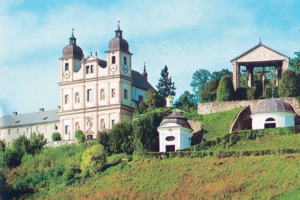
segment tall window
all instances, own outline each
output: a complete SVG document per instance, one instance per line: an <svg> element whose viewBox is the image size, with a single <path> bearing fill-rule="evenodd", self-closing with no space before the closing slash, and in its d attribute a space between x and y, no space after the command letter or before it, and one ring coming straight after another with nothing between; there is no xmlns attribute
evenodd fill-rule
<svg viewBox="0 0 300 200"><path fill-rule="evenodd" d="M124 89L124 99L128 99L128 94L127 89Z"/></svg>
<svg viewBox="0 0 300 200"><path fill-rule="evenodd" d="M105 100L105 93L104 89L101 89L100 92L100 100Z"/></svg>
<svg viewBox="0 0 300 200"><path fill-rule="evenodd" d="M36 126L36 132L39 133L39 126Z"/></svg>
<svg viewBox="0 0 300 200"><path fill-rule="evenodd" d="M87 92L87 101L92 101L92 89L88 89Z"/></svg>
<svg viewBox="0 0 300 200"><path fill-rule="evenodd" d="M94 65L91 65L91 73L94 73Z"/></svg>
<svg viewBox="0 0 300 200"><path fill-rule="evenodd" d="M112 89L112 98L116 97L116 93L115 89Z"/></svg>
<svg viewBox="0 0 300 200"><path fill-rule="evenodd" d="M68 63L65 63L65 70L69 70L69 66Z"/></svg>
<svg viewBox="0 0 300 200"><path fill-rule="evenodd" d="M47 131L49 131L49 126L47 124L45 127L46 132Z"/></svg>
<svg viewBox="0 0 300 200"><path fill-rule="evenodd" d="M112 120L112 126L116 123L115 120Z"/></svg>
<svg viewBox="0 0 300 200"><path fill-rule="evenodd" d="M12 134L11 133L11 129L8 129L8 135Z"/></svg>
<svg viewBox="0 0 300 200"><path fill-rule="evenodd" d="M76 93L75 94L75 103L80 103L80 97L78 92Z"/></svg>
<svg viewBox="0 0 300 200"><path fill-rule="evenodd" d="M68 104L69 102L69 95L65 95L65 104Z"/></svg>
<svg viewBox="0 0 300 200"><path fill-rule="evenodd" d="M139 95L138 97L140 102L143 101L143 96Z"/></svg>
<svg viewBox="0 0 300 200"><path fill-rule="evenodd" d="M18 128L17 130L17 134L19 134L20 130Z"/></svg>
<svg viewBox="0 0 300 200"><path fill-rule="evenodd" d="M30 132L29 131L29 127L26 128L26 133Z"/></svg>
<svg viewBox="0 0 300 200"><path fill-rule="evenodd" d="M89 66L86 66L86 74L89 74Z"/></svg>
<svg viewBox="0 0 300 200"><path fill-rule="evenodd" d="M58 126L59 125L55 124L55 130L58 130Z"/></svg>
<svg viewBox="0 0 300 200"><path fill-rule="evenodd" d="M115 64L115 56L112 56L112 64Z"/></svg>
<svg viewBox="0 0 300 200"><path fill-rule="evenodd" d="M67 126L69 125L65 126L65 134L69 134L69 126Z"/></svg>
<svg viewBox="0 0 300 200"><path fill-rule="evenodd" d="M127 57L124 57L124 64L127 65Z"/></svg>

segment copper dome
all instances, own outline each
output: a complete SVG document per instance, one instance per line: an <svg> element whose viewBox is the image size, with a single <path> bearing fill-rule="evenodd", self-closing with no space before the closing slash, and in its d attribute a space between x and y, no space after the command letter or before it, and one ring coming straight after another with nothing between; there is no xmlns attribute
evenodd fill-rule
<svg viewBox="0 0 300 200"><path fill-rule="evenodd" d="M166 117L165 116L160 124L160 126L167 123L174 123L186 128L188 128L192 130L193 130L190 125L187 118L181 116L179 113L174 112L172 113Z"/></svg>
<svg viewBox="0 0 300 200"><path fill-rule="evenodd" d="M117 38L112 38L114 39L110 40L109 45L109 51L113 51L118 50L123 51L129 53L130 53L129 50L129 45L127 41L120 37L115 37Z"/></svg>
<svg viewBox="0 0 300 200"><path fill-rule="evenodd" d="M76 45L76 39L74 35L74 29L72 29L72 36L68 39L70 40L70 44L63 49L63 58L74 58L80 60L82 60L83 56L83 52L81 48L80 47Z"/></svg>
<svg viewBox="0 0 300 200"><path fill-rule="evenodd" d="M294 113L294 111L291 105L283 101L275 99L276 98L271 98L271 99L258 103L255 107L252 112L252 114L264 113L279 112L287 112Z"/></svg>

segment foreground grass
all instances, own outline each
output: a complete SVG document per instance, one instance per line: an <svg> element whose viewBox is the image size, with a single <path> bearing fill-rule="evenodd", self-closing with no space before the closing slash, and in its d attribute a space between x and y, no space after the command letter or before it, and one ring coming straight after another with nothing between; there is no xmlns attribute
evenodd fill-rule
<svg viewBox="0 0 300 200"><path fill-rule="evenodd" d="M218 113L202 115L198 115L197 111L189 112L184 113L183 116L191 120L195 120L200 121L203 126L204 126L205 132L205 139L208 140L213 140L217 138L221 137L229 133L230 131L231 126L234 120L237 115L243 108L244 107L239 107L241 108L236 108L232 110L219 112Z"/></svg>
<svg viewBox="0 0 300 200"><path fill-rule="evenodd" d="M135 161L127 163L122 163L105 171L105 172L94 177L88 178L84 184L75 186L68 186L65 188L56 187L49 191L45 192L41 191L30 198L49 199L274 199L291 198L295 199L299 198L300 180L299 178L300 154L291 154L285 155L238 157L223 158L219 159L213 157L199 158L183 158L159 160L151 160Z"/></svg>

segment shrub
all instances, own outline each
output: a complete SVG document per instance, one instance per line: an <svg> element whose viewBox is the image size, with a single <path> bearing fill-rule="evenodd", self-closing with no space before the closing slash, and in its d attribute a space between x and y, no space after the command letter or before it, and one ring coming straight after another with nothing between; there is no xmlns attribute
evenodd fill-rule
<svg viewBox="0 0 300 200"><path fill-rule="evenodd" d="M4 152L5 151L6 143L5 145L5 140L1 140L0 138L0 151Z"/></svg>
<svg viewBox="0 0 300 200"><path fill-rule="evenodd" d="M129 161L132 160L132 156L128 155L124 153L120 154L114 154L108 157L107 157L106 161L107 159L107 163L114 163L119 161L120 159L125 158Z"/></svg>
<svg viewBox="0 0 300 200"><path fill-rule="evenodd" d="M279 96L282 97L294 97L298 95L299 95L299 84L300 86L299 78L294 71L290 70L288 70L284 72L282 78L280 82L279 89Z"/></svg>
<svg viewBox="0 0 300 200"><path fill-rule="evenodd" d="M86 138L84 133L82 132L84 131L78 130L76 131L75 132L75 138L77 138L78 142L82 144L83 143L84 143Z"/></svg>
<svg viewBox="0 0 300 200"><path fill-rule="evenodd" d="M110 150L115 153L125 153L132 154L133 150L133 137L132 139L133 131L132 124L131 122L123 121L125 122L120 122L114 125L110 131L109 135L110 145Z"/></svg>
<svg viewBox="0 0 300 200"><path fill-rule="evenodd" d="M268 86L270 87L266 87L265 92L265 98L271 98L272 96L272 87L274 89L273 96L274 98L278 98L279 97L278 90L278 86Z"/></svg>
<svg viewBox="0 0 300 200"><path fill-rule="evenodd" d="M99 144L103 145L105 150L108 152L110 151L109 146L110 148L109 134L108 130L102 130L104 131L99 131L97 135L97 140Z"/></svg>
<svg viewBox="0 0 300 200"><path fill-rule="evenodd" d="M53 141L60 141L61 140L61 136L59 132L54 132L51 137Z"/></svg>
<svg viewBox="0 0 300 200"><path fill-rule="evenodd" d="M89 148L85 151L84 152L82 156L81 169L84 176L89 175L93 175L102 169L103 165L106 161L106 157L105 156L106 152L104 149L103 145L99 144Z"/></svg>
<svg viewBox="0 0 300 200"><path fill-rule="evenodd" d="M31 149L31 153L34 155L36 153L40 152L45 144L46 144L46 140L44 139L44 135L39 133L37 134L34 132L33 132L30 138Z"/></svg>
<svg viewBox="0 0 300 200"><path fill-rule="evenodd" d="M234 92L233 85L232 81L229 76L223 76L220 81L217 91L217 101L229 101L234 99Z"/></svg>

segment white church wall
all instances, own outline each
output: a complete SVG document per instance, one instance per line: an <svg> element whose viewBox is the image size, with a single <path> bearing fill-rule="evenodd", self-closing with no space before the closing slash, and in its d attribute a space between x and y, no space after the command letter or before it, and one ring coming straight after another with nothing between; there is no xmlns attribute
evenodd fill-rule
<svg viewBox="0 0 300 200"><path fill-rule="evenodd" d="M117 104L118 89L118 83L116 82L111 82L110 85L110 104ZM113 96L112 92L113 88L115 91L115 95L113 98L112 94Z"/></svg>
<svg viewBox="0 0 300 200"><path fill-rule="evenodd" d="M82 64L81 63L81 67L79 71L78 72L74 72L73 70L73 80L79 80L83 78L84 72L84 66L86 65Z"/></svg>
<svg viewBox="0 0 300 200"><path fill-rule="evenodd" d="M85 99L86 107L93 107L95 103L96 87L95 89L94 82L91 82L86 84L85 97L86 97ZM88 90L92 89L90 90L92 90L92 96L90 100L88 102Z"/></svg>
<svg viewBox="0 0 300 200"><path fill-rule="evenodd" d="M266 119L271 118L275 118L276 128L281 127L293 126L295 125L295 121L294 118L295 114L293 113L281 112L278 112L274 113L267 113L255 114L251 115L252 121L252 129L264 129L266 121Z"/></svg>
<svg viewBox="0 0 300 200"><path fill-rule="evenodd" d="M101 83L103 84L99 84L98 87L98 92L99 90L98 95L98 104L99 106L103 106L106 105L106 100L108 97L107 87L107 83ZM104 90L104 97L101 101L101 90Z"/></svg>
<svg viewBox="0 0 300 200"><path fill-rule="evenodd" d="M74 87L73 90L73 95L71 101L73 101L73 105L74 109L80 109L81 107L81 101L83 101L82 88L80 87ZM75 95L77 92L79 95L79 102L76 102Z"/></svg>
<svg viewBox="0 0 300 200"><path fill-rule="evenodd" d="M100 64L98 67L98 75L99 77L106 76L107 76L107 67L105 68L100 67Z"/></svg>

